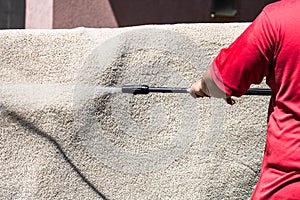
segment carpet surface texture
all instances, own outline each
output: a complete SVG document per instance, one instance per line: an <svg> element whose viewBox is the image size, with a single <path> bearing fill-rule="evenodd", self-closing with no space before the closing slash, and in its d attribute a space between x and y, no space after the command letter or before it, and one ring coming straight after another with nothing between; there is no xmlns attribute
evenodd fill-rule
<svg viewBox="0 0 300 200"><path fill-rule="evenodd" d="M4 30L0 32L0 199L110 199L114 200L133 199L204 199L249 199L258 179L265 142L267 110L269 97L255 96L243 96L236 99L237 103L233 106L227 105L224 100L211 98L194 99L187 94L165 94L153 93L146 95L122 94L119 88L124 85L143 84L160 87L190 87L192 83L199 79L221 49L226 47L245 30L249 23L232 23L228 24L199 24L155 25L110 29L95 29L79 28L67 30ZM265 82L254 87L266 87Z"/></svg>

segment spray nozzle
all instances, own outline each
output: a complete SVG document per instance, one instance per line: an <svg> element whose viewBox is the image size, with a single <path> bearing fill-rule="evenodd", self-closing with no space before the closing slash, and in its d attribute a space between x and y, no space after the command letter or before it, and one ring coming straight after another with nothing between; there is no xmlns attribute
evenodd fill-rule
<svg viewBox="0 0 300 200"><path fill-rule="evenodd" d="M128 93L136 95L137 94L148 94L149 92L149 86L145 85L126 85L122 86L122 93Z"/></svg>
<svg viewBox="0 0 300 200"><path fill-rule="evenodd" d="M151 92L160 93L189 93L189 90L186 88L179 88L161 87L150 87L146 85L125 85L123 86L122 87L122 92L125 93L130 93L135 95L138 94L147 94Z"/></svg>

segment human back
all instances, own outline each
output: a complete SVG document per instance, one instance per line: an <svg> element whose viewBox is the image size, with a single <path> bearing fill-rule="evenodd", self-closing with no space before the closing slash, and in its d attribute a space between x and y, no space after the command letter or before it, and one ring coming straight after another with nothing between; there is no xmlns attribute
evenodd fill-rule
<svg viewBox="0 0 300 200"><path fill-rule="evenodd" d="M260 179L252 198L255 199L300 199L300 36L300 1L294 0L282 0L282 1L274 3L266 7L263 11L270 22L270 31L272 35L271 39L273 44L273 54L270 60L270 65L267 77L267 83L271 88L273 92L270 104L268 123L268 132L266 142L266 146Z"/></svg>

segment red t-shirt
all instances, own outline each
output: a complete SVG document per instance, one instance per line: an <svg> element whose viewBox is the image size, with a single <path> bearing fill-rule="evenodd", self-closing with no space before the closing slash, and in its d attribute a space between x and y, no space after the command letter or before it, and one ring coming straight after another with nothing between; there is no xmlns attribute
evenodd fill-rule
<svg viewBox="0 0 300 200"><path fill-rule="evenodd" d="M260 178L251 199L300 199L300 0L283 0L278 2L268 5L242 35L235 40L228 48L222 49L211 65L210 71L214 80L219 87L228 94L234 96L240 96L244 94L251 84L259 84L265 76L267 83L272 90L272 95L269 110L267 139Z"/></svg>

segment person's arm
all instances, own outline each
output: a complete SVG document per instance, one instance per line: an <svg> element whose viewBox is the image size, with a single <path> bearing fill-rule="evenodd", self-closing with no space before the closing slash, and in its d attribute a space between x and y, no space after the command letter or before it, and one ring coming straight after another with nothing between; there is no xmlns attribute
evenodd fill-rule
<svg viewBox="0 0 300 200"><path fill-rule="evenodd" d="M251 84L260 84L263 78L269 74L269 70L272 65L275 51L280 37L277 35L279 30L275 27L276 23L273 19L268 16L265 8L263 11L245 31L227 48L223 48L219 53L210 66L208 71L204 74L202 79L194 83L190 89L190 94L195 98L200 97L213 96L211 97L224 98L230 105L235 102L231 100L231 96L240 97L248 90Z"/></svg>
<svg viewBox="0 0 300 200"><path fill-rule="evenodd" d="M234 100L232 100L230 95L228 95L221 90L216 84L213 79L211 75L210 70L207 70L204 74L202 78L198 81L193 84L190 89L190 93L194 98L205 97L210 97L221 98L225 99L228 104L232 105L235 103Z"/></svg>

